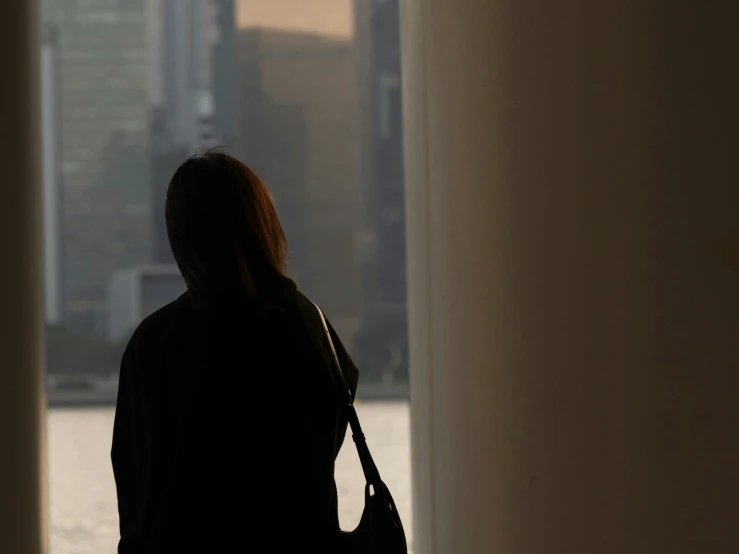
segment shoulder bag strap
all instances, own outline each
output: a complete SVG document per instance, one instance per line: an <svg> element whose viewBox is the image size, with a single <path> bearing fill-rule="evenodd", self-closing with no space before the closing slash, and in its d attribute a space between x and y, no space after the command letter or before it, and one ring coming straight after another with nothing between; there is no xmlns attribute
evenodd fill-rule
<svg viewBox="0 0 739 554"><path fill-rule="evenodd" d="M322 324L323 330L331 352L333 363L338 373L340 381L340 385L347 404L347 414L353 437L360 460L364 475L367 483L373 485L377 491L381 481L379 473L368 448L354 405L352 392L343 371L324 315L321 309L315 303L311 302L316 309Z"/></svg>

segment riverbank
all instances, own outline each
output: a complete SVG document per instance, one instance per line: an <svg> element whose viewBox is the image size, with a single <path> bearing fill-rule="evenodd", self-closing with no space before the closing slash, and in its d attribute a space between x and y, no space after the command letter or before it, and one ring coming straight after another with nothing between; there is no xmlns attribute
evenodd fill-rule
<svg viewBox="0 0 739 554"><path fill-rule="evenodd" d="M108 386L101 386L90 388L70 388L58 389L50 388L47 392L47 405L54 408L77 407L103 407L116 405L117 389L115 385L108 384ZM367 384L360 386L357 397L359 401L406 401L409 397L409 385L397 384L388 385L382 384Z"/></svg>

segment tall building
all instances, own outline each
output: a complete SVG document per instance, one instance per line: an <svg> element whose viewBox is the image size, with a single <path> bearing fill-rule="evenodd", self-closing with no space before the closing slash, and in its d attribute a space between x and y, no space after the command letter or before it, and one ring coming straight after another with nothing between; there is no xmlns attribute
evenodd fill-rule
<svg viewBox="0 0 739 554"><path fill-rule="evenodd" d="M246 27L239 30L241 120L243 157L266 182L272 191L288 240L289 253L288 268L303 290L323 307L349 348L361 323L361 296L357 246L360 210L357 131L356 68L353 42L345 38L328 37L314 33L289 31L259 27Z"/></svg>
<svg viewBox="0 0 739 554"><path fill-rule="evenodd" d="M355 15L360 113L364 220L363 291L366 299L365 322L358 344L366 369L377 373L380 380L393 382L407 380L407 336L403 144L399 20L399 0L355 0Z"/></svg>
<svg viewBox="0 0 739 554"><path fill-rule="evenodd" d="M240 119L238 37L235 0L215 0L215 36L211 52L212 60L213 120L219 145L236 154L242 150L241 137Z"/></svg>
<svg viewBox="0 0 739 554"><path fill-rule="evenodd" d="M161 4L161 41L160 68L163 93L160 106L164 113L164 127L167 139L175 146L184 148L189 152L194 152L203 147L212 146L208 123L213 117L213 105L212 50L215 37L215 3L211 0L159 0Z"/></svg>
<svg viewBox="0 0 739 554"><path fill-rule="evenodd" d="M167 239L163 215L166 186L175 169L189 156L217 146L233 152L239 149L237 64L236 47L235 12L233 0L158 0L151 10L151 43L153 63L153 83L151 93L152 120L151 124L152 144L151 155L152 177L151 186L152 204L153 260L156 264L173 262Z"/></svg>
<svg viewBox="0 0 739 554"><path fill-rule="evenodd" d="M104 332L106 317L106 288L109 277L119 268L146 261L149 248L148 150L149 146L148 79L149 74L145 6L142 0L111 2L71 2L64 0L43 0L42 17L45 24L56 28L57 36L59 131L59 176L63 190L64 278L65 319L70 325L94 332Z"/></svg>
<svg viewBox="0 0 739 554"><path fill-rule="evenodd" d="M59 70L58 44L56 27L48 26L43 29L41 49L40 69L41 101L43 205L44 223L44 253L46 321L51 324L61 324L64 316L63 265L63 251L62 193L60 179L59 154L59 125L58 86Z"/></svg>

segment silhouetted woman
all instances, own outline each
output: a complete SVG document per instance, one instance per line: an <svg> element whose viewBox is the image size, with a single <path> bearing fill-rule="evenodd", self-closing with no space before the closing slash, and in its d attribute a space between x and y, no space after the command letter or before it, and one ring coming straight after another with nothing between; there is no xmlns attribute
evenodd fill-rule
<svg viewBox="0 0 739 554"><path fill-rule="evenodd" d="M337 494L333 476L334 461L347 430L340 393L317 311L285 273L286 241L267 188L246 165L220 152L190 158L175 173L168 187L165 214L170 245L188 292L144 320L136 330L123 356L113 436L112 460L117 490L121 537L118 553L330 552L338 529ZM356 389L357 371L331 328L345 374Z"/></svg>

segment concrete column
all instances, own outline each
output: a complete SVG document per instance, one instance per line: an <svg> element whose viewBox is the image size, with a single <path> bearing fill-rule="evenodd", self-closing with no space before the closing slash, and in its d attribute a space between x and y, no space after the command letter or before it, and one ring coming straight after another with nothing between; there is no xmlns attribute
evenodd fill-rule
<svg viewBox="0 0 739 554"><path fill-rule="evenodd" d="M0 89L0 241L0 552L11 554L38 554L47 552L45 500L45 408L44 381L42 235L40 174L41 168L38 111L38 20L35 0L4 2L0 19L0 50L3 56L3 83Z"/></svg>
<svg viewBox="0 0 739 554"><path fill-rule="evenodd" d="M719 261L721 236L739 229L739 85L738 3L734 2L641 1L404 0L402 18L406 158L415 533L415 554L608 554L674 552L698 554L739 551L739 528L736 524L739 470L739 277Z"/></svg>

